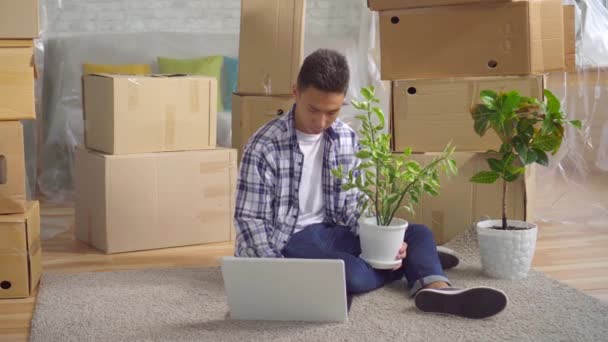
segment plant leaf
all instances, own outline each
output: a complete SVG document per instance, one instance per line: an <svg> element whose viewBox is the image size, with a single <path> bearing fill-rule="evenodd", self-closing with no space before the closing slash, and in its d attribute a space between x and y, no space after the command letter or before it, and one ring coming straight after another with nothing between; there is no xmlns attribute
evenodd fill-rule
<svg viewBox="0 0 608 342"><path fill-rule="evenodd" d="M571 120L570 123L571 124L575 127L579 129L579 130L582 129L582 122L579 120Z"/></svg>
<svg viewBox="0 0 608 342"><path fill-rule="evenodd" d="M499 178L499 174L497 172L491 171L482 171L471 177L470 181L476 183L487 184L491 184L495 182Z"/></svg>
<svg viewBox="0 0 608 342"><path fill-rule="evenodd" d="M496 172L499 173L503 172L504 167L503 162L493 158L489 158L487 161L491 169Z"/></svg>
<svg viewBox="0 0 608 342"><path fill-rule="evenodd" d="M480 96L483 97L488 97L492 99L496 99L498 95L495 91L491 90L483 90L480 92Z"/></svg>
<svg viewBox="0 0 608 342"><path fill-rule="evenodd" d="M545 88L544 93L545 97L547 100L547 111L550 113L559 113L560 109L560 103L558 99L552 92Z"/></svg>
<svg viewBox="0 0 608 342"><path fill-rule="evenodd" d="M556 148L560 142L560 140L558 136L552 134L550 135L541 135L534 139L532 146L537 149L547 152L553 151Z"/></svg>
<svg viewBox="0 0 608 342"><path fill-rule="evenodd" d="M371 157L372 155L372 153L367 150L362 150L358 152L357 152L355 156L360 159L367 159Z"/></svg>
<svg viewBox="0 0 608 342"><path fill-rule="evenodd" d="M361 89L361 94L367 101L371 101L374 97L374 91L372 87L365 87Z"/></svg>
<svg viewBox="0 0 608 342"><path fill-rule="evenodd" d="M385 124L385 116L381 108L375 107L374 106L373 110L376 115L377 116L380 123L376 128L377 130L381 130L384 128Z"/></svg>
<svg viewBox="0 0 608 342"><path fill-rule="evenodd" d="M541 165L546 167L547 166L549 165L549 161L548 156L545 151L540 150L538 149L534 149L534 151L537 155L538 156L536 162Z"/></svg>

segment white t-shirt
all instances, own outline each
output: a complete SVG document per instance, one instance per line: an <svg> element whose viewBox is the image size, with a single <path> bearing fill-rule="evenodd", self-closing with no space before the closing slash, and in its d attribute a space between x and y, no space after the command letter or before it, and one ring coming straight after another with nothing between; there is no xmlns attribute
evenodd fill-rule
<svg viewBox="0 0 608 342"><path fill-rule="evenodd" d="M324 222L324 204L322 186L322 175L324 144L323 133L319 134L307 134L296 130L297 137L300 149L304 156L301 181L299 189L299 215L294 233L300 231L309 225Z"/></svg>

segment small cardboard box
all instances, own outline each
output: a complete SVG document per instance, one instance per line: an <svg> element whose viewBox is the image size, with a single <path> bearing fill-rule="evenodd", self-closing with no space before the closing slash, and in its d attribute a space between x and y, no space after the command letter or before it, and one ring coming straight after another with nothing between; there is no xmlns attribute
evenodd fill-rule
<svg viewBox="0 0 608 342"><path fill-rule="evenodd" d="M564 70L563 8L560 0L531 0L527 1L497 2L459 6L445 6L387 11L380 12L381 76L385 80L509 75L524 75Z"/></svg>
<svg viewBox="0 0 608 342"><path fill-rule="evenodd" d="M85 124L85 141L88 148L112 154L122 154L207 149L216 147L217 117L217 82L215 78L196 76L172 75L151 75L145 76L125 75L91 74L83 77L83 93Z"/></svg>
<svg viewBox="0 0 608 342"><path fill-rule="evenodd" d="M14 39L37 38L39 34L39 26L38 19L39 15L38 10L38 0L0 0L0 39Z"/></svg>
<svg viewBox="0 0 608 342"><path fill-rule="evenodd" d="M32 40L0 40L0 121L7 121L29 119L35 119L35 108L34 85L35 80L33 62L33 44ZM0 14L2 9L0 5Z"/></svg>
<svg viewBox="0 0 608 342"><path fill-rule="evenodd" d="M122 155L106 155L77 147L75 157L76 223L76 238L108 253L116 253L230 241L234 239L233 216L236 181L236 151L232 149L219 149L192 151Z"/></svg>
<svg viewBox="0 0 608 342"><path fill-rule="evenodd" d="M416 80L402 80L393 82L393 107L392 124L394 143L394 150L400 152L409 147L416 152L442 152L450 141L458 151L475 151L484 152L491 149L498 150L501 144L500 140L492 130L488 131L484 137L477 135L474 129L474 121L469 111L473 105L479 103L480 92L487 89L503 92L517 90L523 95L543 99L543 76L517 76Z"/></svg>
<svg viewBox="0 0 608 342"><path fill-rule="evenodd" d="M572 72L576 71L576 44L575 13L576 7L573 5L563 5L564 15L564 38L565 60L565 67L568 72Z"/></svg>
<svg viewBox="0 0 608 342"><path fill-rule="evenodd" d="M303 59L305 0L283 0L279 1L257 0L241 0L241 13L239 55L238 93L250 95L288 95L292 93L292 86L296 83L299 69Z"/></svg>
<svg viewBox="0 0 608 342"><path fill-rule="evenodd" d="M238 149L238 159L242 159L243 150L252 135L262 126L272 120L288 113L294 104L294 100L292 96L244 96L233 93L232 102L232 147Z"/></svg>
<svg viewBox="0 0 608 342"><path fill-rule="evenodd" d="M506 2L512 0L367 0L368 8L373 11L384 11L389 10L413 8L452 5L456 5L491 2Z"/></svg>
<svg viewBox="0 0 608 342"><path fill-rule="evenodd" d="M42 268L41 257L40 226L40 212L39 203L35 201L27 203L27 209L25 213L9 215L0 215L0 298L23 298L31 296L39 283Z"/></svg>
<svg viewBox="0 0 608 342"><path fill-rule="evenodd" d="M9 214L22 213L25 211L26 197L26 179L24 155L23 125L18 121L8 121L4 122L0 121L0 214Z"/></svg>
<svg viewBox="0 0 608 342"><path fill-rule="evenodd" d="M438 244L443 244L465 231L478 221L486 219L500 219L502 215L502 184L500 180L493 184L476 184L469 181L472 176L481 171L490 169L485 159L490 155L482 153L455 152L453 158L457 164L459 175L447 177L442 173L440 177L440 193L436 198L424 194L419 205L415 209L416 213L414 217L401 210L398 216L414 223L425 224L432 230ZM507 192L507 215L508 219L533 221L534 217L532 204L534 196L535 182L535 166L529 166L524 177L512 183L508 183ZM412 159L417 161L423 165L429 164L440 153L427 153L425 154L413 154Z"/></svg>

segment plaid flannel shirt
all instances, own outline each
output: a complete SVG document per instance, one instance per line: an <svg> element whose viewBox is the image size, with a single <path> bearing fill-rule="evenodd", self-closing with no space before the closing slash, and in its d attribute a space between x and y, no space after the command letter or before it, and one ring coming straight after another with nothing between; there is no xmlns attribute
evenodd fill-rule
<svg viewBox="0 0 608 342"><path fill-rule="evenodd" d="M301 184L303 155L298 144L294 122L295 105L289 113L268 123L256 132L245 147L240 167L237 189L235 217L236 237L235 255L245 257L282 257L282 251L294 231L299 213L299 188L309 184ZM340 188L344 180L336 179L330 171L340 165L347 173L359 163L355 155L359 147L357 135L348 125L338 119L324 133L324 147L322 177L322 185L325 207L325 218L324 223L347 226L356 233L358 228L357 189L345 191Z"/></svg>

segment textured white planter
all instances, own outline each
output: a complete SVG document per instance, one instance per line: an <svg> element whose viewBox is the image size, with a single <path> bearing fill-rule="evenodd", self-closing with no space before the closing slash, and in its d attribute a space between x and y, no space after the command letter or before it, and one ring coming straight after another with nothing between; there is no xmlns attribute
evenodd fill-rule
<svg viewBox="0 0 608 342"><path fill-rule="evenodd" d="M400 264L402 260L394 260L404 240L404 236L408 225L407 221L395 218L392 221L390 226L380 226L376 225L376 217L368 217L359 219L359 232L362 254L359 256L373 267L379 269L391 269Z"/></svg>
<svg viewBox="0 0 608 342"><path fill-rule="evenodd" d="M492 227L502 227L502 220L488 220L477 223L477 231L480 254L483 271L487 275L494 278L507 279L516 279L525 277L529 271L535 250L538 230L536 225L522 221L510 220L507 222L509 226L520 228L527 228L524 230L502 230L492 229Z"/></svg>

